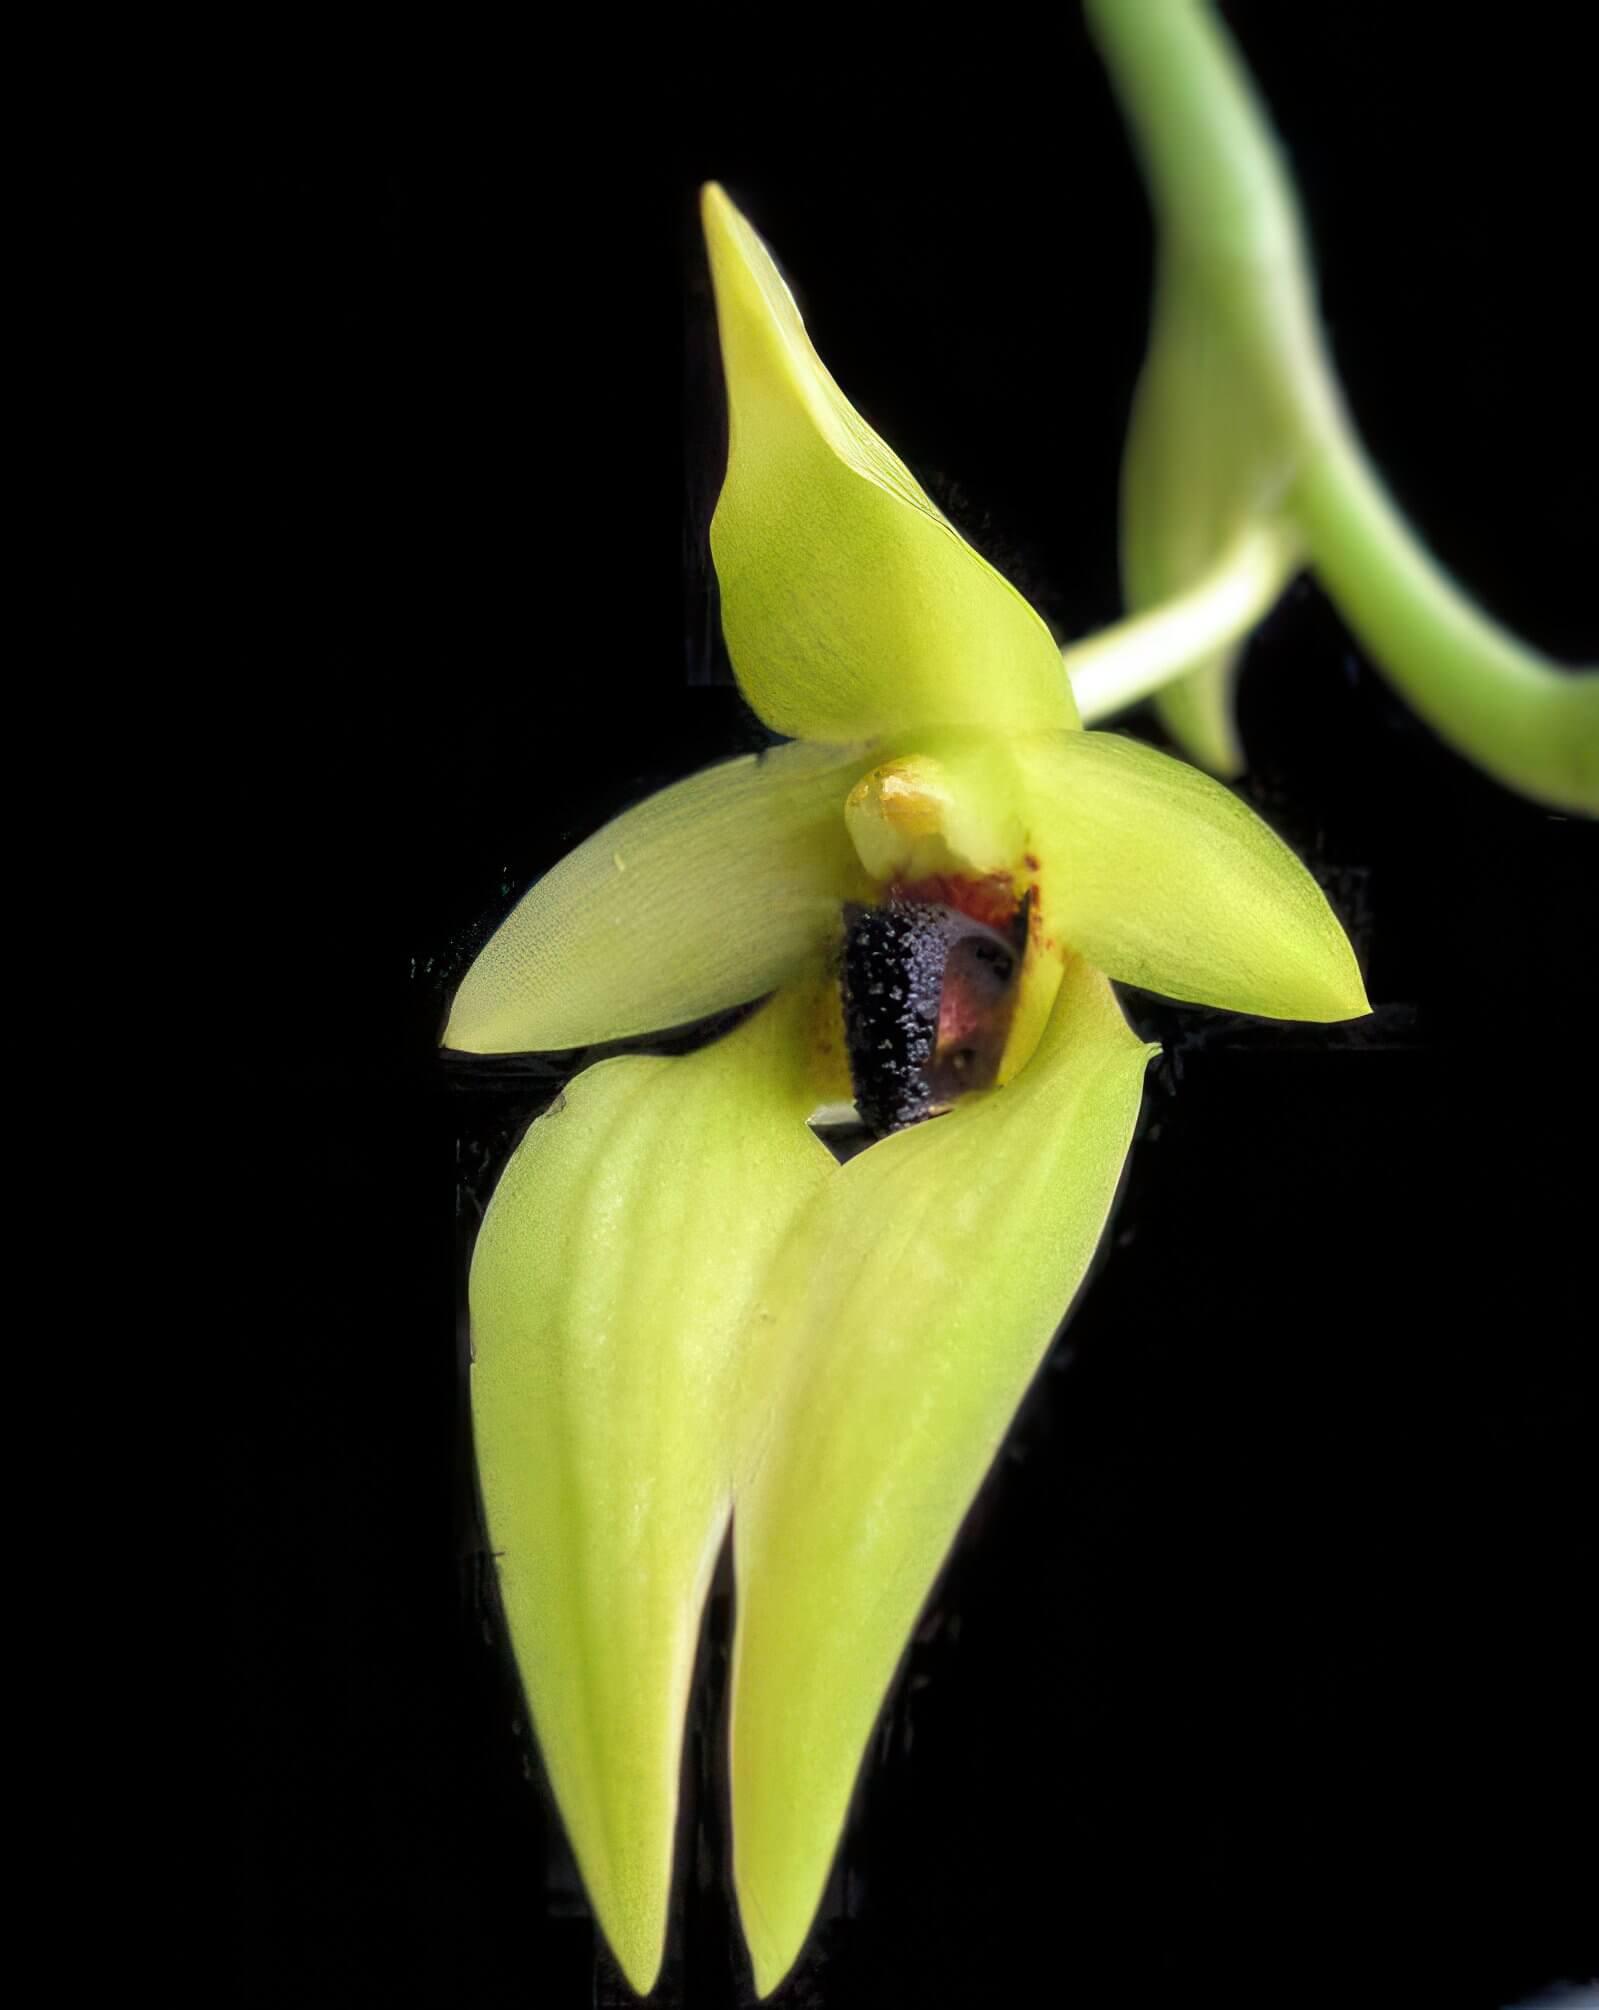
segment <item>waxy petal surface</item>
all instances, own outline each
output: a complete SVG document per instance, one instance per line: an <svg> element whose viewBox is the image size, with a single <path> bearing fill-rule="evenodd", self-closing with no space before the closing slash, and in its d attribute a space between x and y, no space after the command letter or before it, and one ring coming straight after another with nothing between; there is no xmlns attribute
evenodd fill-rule
<svg viewBox="0 0 1599 2010"><path fill-rule="evenodd" d="M743 1338L756 1285L797 1208L837 1171L803 1120L814 1098L804 1063L808 1000L785 992L722 1042L683 1058L628 1056L604 1061L578 1076L515 1152L486 1212L471 1266L472 1404L478 1468L505 1613L542 1753L591 1901L632 1985L646 1992L658 1968L666 1925L684 1712L704 1600L728 1516L740 1411Z"/></svg>
<svg viewBox="0 0 1599 2010"><path fill-rule="evenodd" d="M1040 1049L1016 1082L869 1148L814 1197L786 1240L758 1301L749 1442L733 1520L738 1594L731 1733L735 1884L759 1990L772 1990L799 1952L827 1876L864 1746L909 1633L1015 1411L1087 1268L1110 1208L1133 1128L1149 1053L1129 1030L1103 977L1074 959Z"/></svg>
<svg viewBox="0 0 1599 2010"><path fill-rule="evenodd" d="M1105 732L1042 735L1012 743L1029 790L1033 839L1044 861L1043 901L1046 927L1112 977L1180 1000L1269 1017L1322 1022L1363 1015L1370 1009L1351 945L1319 886L1293 853L1249 807L1216 780L1143 744Z"/></svg>
<svg viewBox="0 0 1599 2010"><path fill-rule="evenodd" d="M854 780L872 763L864 750L792 745L721 764L659 792L603 827L538 880L476 958L455 996L444 1045L482 1054L557 1049L661 1030L759 996L789 978L838 928L840 906L861 878L843 820L843 803Z"/></svg>
<svg viewBox="0 0 1599 2010"><path fill-rule="evenodd" d="M726 639L742 689L753 708L778 732L818 740L854 740L934 724L981 724L1000 732L1074 726L1078 719L1058 652L1043 621L1019 593L958 535L900 460L852 408L810 344L793 297L757 234L719 188L704 190L703 218L715 290L730 423L729 465L710 531Z"/></svg>

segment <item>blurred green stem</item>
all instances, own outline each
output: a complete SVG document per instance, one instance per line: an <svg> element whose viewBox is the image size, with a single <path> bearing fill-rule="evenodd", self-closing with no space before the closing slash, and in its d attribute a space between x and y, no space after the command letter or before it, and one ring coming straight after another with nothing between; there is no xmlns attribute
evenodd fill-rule
<svg viewBox="0 0 1599 2010"><path fill-rule="evenodd" d="M1363 647L1417 713L1450 745L1506 785L1553 807L1599 813L1599 672L1564 670L1481 611L1439 565L1396 506L1351 429L1345 428L1308 457L1290 498L1325 586Z"/></svg>
<svg viewBox="0 0 1599 2010"><path fill-rule="evenodd" d="M1164 698L1163 716L1194 757L1215 766L1231 745L1229 665L1214 647L1237 641L1271 604L1269 555L1251 552L1239 519L1271 537L1297 539L1278 585L1302 562L1313 570L1375 665L1444 741L1501 782L1553 808L1599 815L1599 669L1566 670L1495 622L1446 574L1393 501L1358 439L1322 337L1296 193L1266 112L1224 26L1206 0L1085 0L1085 14L1127 120L1154 208L1159 272L1152 339L1130 441L1123 552L1142 551L1141 615L1064 653L1085 719L1094 720L1191 672L1189 683ZM1216 568L1203 563L1206 528L1226 536L1226 555ZM1208 619L1218 624L1209 646L1183 647L1188 628L1201 639ZM1221 718L1225 727L1199 734L1190 715ZM1174 709L1175 698L1203 691L1209 703Z"/></svg>
<svg viewBox="0 0 1599 2010"><path fill-rule="evenodd" d="M1251 526L1192 587L1146 611L1124 619L1063 651L1063 658L1083 722L1088 726L1145 698L1201 660L1243 637L1270 609L1303 560L1299 538L1282 526L1262 523Z"/></svg>

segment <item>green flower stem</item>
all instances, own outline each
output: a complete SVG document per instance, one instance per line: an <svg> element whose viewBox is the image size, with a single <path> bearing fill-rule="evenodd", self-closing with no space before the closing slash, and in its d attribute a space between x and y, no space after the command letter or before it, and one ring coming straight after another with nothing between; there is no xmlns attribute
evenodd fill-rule
<svg viewBox="0 0 1599 2010"><path fill-rule="evenodd" d="M1192 587L1148 610L1125 619L1063 650L1063 659L1081 717L1088 726L1142 700L1223 648L1242 639L1268 611L1304 560L1300 539L1284 526L1260 523L1249 527Z"/></svg>
<svg viewBox="0 0 1599 2010"><path fill-rule="evenodd" d="M1503 783L1552 807L1599 815L1599 670L1565 671L1477 608L1432 556L1395 505L1356 438L1346 429L1310 457L1293 491L1292 505L1316 554L1317 570L1354 633L1415 711L1450 745Z"/></svg>
<svg viewBox="0 0 1599 2010"><path fill-rule="evenodd" d="M1145 613L1087 647L1115 651L1119 635L1147 650L1147 667L1130 647L1123 666L1067 654L1083 716L1092 720L1186 675L1188 682L1162 699L1165 720L1195 759L1231 767L1230 660L1185 657L1177 647L1155 671L1161 617L1222 589L1204 550L1207 529L1238 555L1237 522L1289 520L1301 535L1303 554L1378 667L1447 744L1510 787L1557 809L1599 815L1599 671L1566 671L1495 623L1447 576L1393 501L1360 445L1321 334L1298 200L1264 108L1222 23L1203 0L1084 0L1088 26L1110 74L1148 184L1158 232L1155 325L1130 441L1124 538Z"/></svg>
<svg viewBox="0 0 1599 2010"><path fill-rule="evenodd" d="M1111 78L1140 160L1163 246L1181 256L1201 283L1232 347L1242 347L1276 423L1302 435L1334 420L1338 401L1321 345L1302 220L1290 177L1259 96L1226 31L1202 0L1084 0L1088 26Z"/></svg>

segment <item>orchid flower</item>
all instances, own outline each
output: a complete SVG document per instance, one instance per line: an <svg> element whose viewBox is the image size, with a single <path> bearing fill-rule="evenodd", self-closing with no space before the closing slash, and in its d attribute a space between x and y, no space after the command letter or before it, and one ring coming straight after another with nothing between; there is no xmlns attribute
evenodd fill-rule
<svg viewBox="0 0 1599 2010"><path fill-rule="evenodd" d="M1438 565L1387 491L1351 423L1318 321L1303 219L1266 114L1209 0L1084 0L1090 30L1110 73L1147 179L1158 232L1152 332L1131 420L1123 468L1122 566L1131 619L1065 652L1084 718L1102 719L1151 694L1166 728L1192 758L1225 777L1244 769L1232 702L1242 642L1300 570L1310 566L1377 667L1444 741L1507 786L1558 810L1599 816L1599 670L1565 670L1491 620Z"/></svg>
<svg viewBox="0 0 1599 2010"><path fill-rule="evenodd" d="M1110 980L1244 1013L1330 1022L1368 1010L1352 947L1314 880L1267 826L1216 780L1131 740L1082 730L1059 652L1040 616L959 534L847 401L812 348L788 286L749 223L715 185L702 196L730 416L729 462L710 534L730 655L748 704L787 744L692 775L611 821L536 883L480 953L454 998L446 1044L481 1053L563 1048L645 1034L763 998L730 1034L677 1058L633 1052L590 1065L524 1136L490 1201L471 1264L472 1403L478 1468L506 1618L548 1774L600 1925L634 1988L650 1989L665 1943L684 1711L711 1572L731 1527L737 1594L730 1739L734 1887L759 1991L774 1989L799 1953L822 1893L864 1749L907 1638L1022 1397L1086 1272L1111 1209L1153 1050L1128 1028ZM807 1121L851 1094L877 1141L841 1165Z"/></svg>

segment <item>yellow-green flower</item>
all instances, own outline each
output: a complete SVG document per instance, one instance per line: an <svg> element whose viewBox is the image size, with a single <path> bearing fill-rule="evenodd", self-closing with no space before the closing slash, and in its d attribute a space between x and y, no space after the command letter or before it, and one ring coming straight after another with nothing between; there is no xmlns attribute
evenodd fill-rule
<svg viewBox="0 0 1599 2010"><path fill-rule="evenodd" d="M1118 1184L1151 1051L1125 1024L1109 979L1252 1014L1333 1021L1368 1009L1351 948L1318 888L1281 842L1222 785L1135 742L1081 730L1057 647L1033 609L968 546L846 400L814 353L784 281L746 220L714 186L703 198L731 420L728 470L711 531L727 640L745 697L790 744L692 776L614 820L535 884L481 954L455 998L446 1043L479 1053L558 1048L646 1033L772 993L731 1035L684 1057L613 1057L582 1072L513 1154L483 1223L472 1267L473 1403L479 1473L508 1622L541 1747L593 1906L630 1981L648 1989L664 1945L684 1710L707 1586L730 1525L737 1586L730 1750L735 1885L759 1989L774 1988L801 1948L829 1869L861 1755L907 1635L1019 1402L1088 1266ZM940 1116L891 1131L841 1167L806 1124L815 1109L870 1084L873 1015L903 978L920 1047L905 1066ZM934 981L895 960L894 930L925 925ZM868 955L840 1009L845 934ZM971 945L982 966L952 1006L955 963ZM960 1055L989 1086L962 1094Z"/></svg>

